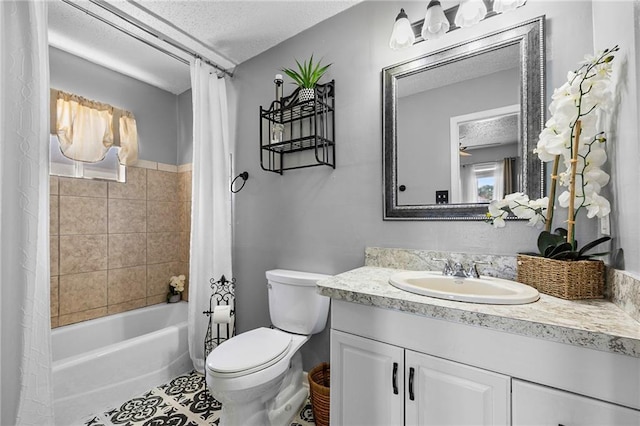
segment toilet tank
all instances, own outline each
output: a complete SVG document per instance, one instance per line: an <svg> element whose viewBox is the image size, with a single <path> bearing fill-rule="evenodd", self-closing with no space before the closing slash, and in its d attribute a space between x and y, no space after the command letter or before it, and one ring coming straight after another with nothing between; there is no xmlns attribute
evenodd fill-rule
<svg viewBox="0 0 640 426"><path fill-rule="evenodd" d="M329 275L278 269L266 272L268 287L269 308L271 320L274 326L281 330L299 334L309 335L318 333L325 328L328 315L330 299L317 293L315 283L319 280L328 278Z"/></svg>

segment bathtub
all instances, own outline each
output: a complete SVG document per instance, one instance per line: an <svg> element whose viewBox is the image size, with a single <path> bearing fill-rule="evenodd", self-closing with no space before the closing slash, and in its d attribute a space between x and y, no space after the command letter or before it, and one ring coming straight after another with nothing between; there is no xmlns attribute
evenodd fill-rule
<svg viewBox="0 0 640 426"><path fill-rule="evenodd" d="M57 328L52 331L53 381L56 425L71 425L86 417L117 405L129 399L192 369L192 364L188 353L187 302L160 304L88 321Z"/></svg>

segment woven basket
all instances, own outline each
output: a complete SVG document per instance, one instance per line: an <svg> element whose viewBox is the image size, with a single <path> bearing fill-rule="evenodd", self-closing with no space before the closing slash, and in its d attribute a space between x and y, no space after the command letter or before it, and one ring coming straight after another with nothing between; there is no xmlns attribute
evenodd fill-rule
<svg viewBox="0 0 640 426"><path fill-rule="evenodd" d="M316 426L329 426L330 400L330 368L328 363L321 363L310 370L308 374L308 379L310 387L310 397Z"/></svg>
<svg viewBox="0 0 640 426"><path fill-rule="evenodd" d="M599 260L564 261L525 255L517 255L517 281L532 286L542 293L569 300L603 298L605 279L605 264Z"/></svg>

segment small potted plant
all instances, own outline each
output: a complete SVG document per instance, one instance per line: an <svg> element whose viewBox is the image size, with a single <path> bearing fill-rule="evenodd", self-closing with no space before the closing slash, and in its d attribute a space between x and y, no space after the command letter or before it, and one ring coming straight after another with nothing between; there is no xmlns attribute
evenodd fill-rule
<svg viewBox="0 0 640 426"><path fill-rule="evenodd" d="M314 63L312 54L309 60L305 60L302 65L296 58L297 70L289 68L283 68L282 71L290 77L300 88L298 99L301 103L315 98L315 88L318 82L332 64L321 66L320 61Z"/></svg>
<svg viewBox="0 0 640 426"><path fill-rule="evenodd" d="M181 300L181 294L184 290L185 283L185 279L186 279L185 275L181 275L177 276L172 276L169 283L170 289L167 295L167 299L168 303L173 303L177 302Z"/></svg>
<svg viewBox="0 0 640 426"><path fill-rule="evenodd" d="M566 83L554 91L550 108L551 116L540 135L537 147L534 151L542 161L553 161L550 196L537 200L531 200L523 193L508 194L503 200L493 201L489 206L488 221L498 228L506 226L504 219L511 215L528 220L531 226L545 227L538 239L539 253L527 253L518 255L518 281L531 285L544 293L567 299L599 298L603 296L604 282L604 262L591 259L608 253L590 253L592 249L612 238L605 236L584 244L580 249L575 236L576 215L581 211L589 218L603 218L609 215L611 209L609 201L600 194L601 189L609 182L609 175L601 168L608 158L605 149L606 135L601 129L600 113L610 109L615 100L611 85L612 60L619 47L615 46L591 56L587 56L578 69L568 74ZM552 232L557 185L567 188L557 198L559 204L568 209L567 228L557 228ZM560 163L565 169L559 172Z"/></svg>

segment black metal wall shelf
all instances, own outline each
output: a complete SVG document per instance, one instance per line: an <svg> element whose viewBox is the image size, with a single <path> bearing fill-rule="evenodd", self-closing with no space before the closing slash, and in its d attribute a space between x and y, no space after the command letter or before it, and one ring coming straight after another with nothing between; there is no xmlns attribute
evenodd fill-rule
<svg viewBox="0 0 640 426"><path fill-rule="evenodd" d="M281 174L286 170L320 166L324 165L335 168L335 145L334 102L335 80L315 87L315 98L311 100L300 101L300 88L296 89L291 95L272 102L268 110L260 107L260 154L261 166L263 170Z"/></svg>

